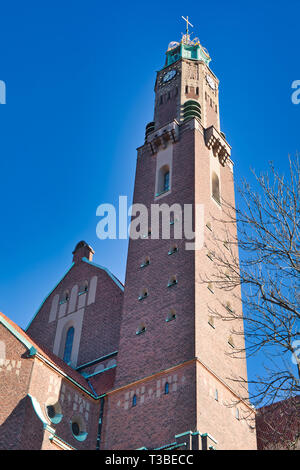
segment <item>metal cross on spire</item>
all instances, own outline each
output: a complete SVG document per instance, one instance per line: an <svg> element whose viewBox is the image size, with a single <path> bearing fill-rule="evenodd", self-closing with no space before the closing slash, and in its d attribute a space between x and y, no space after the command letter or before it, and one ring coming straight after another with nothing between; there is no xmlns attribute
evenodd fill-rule
<svg viewBox="0 0 300 470"><path fill-rule="evenodd" d="M189 34L188 29L189 24L191 27L195 27L189 22L188 17L188 15L185 19L182 15L182 18L185 22L186 20L186 36L190 35Z"/></svg>

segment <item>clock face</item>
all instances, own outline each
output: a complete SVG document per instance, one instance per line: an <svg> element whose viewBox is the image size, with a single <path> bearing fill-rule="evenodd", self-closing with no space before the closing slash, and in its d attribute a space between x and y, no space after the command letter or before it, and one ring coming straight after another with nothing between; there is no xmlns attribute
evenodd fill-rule
<svg viewBox="0 0 300 470"><path fill-rule="evenodd" d="M206 75L206 79L210 87L214 90L216 89L216 85L213 79L208 75Z"/></svg>
<svg viewBox="0 0 300 470"><path fill-rule="evenodd" d="M172 79L176 74L176 70L174 69L166 73L163 77L163 82L166 82Z"/></svg>

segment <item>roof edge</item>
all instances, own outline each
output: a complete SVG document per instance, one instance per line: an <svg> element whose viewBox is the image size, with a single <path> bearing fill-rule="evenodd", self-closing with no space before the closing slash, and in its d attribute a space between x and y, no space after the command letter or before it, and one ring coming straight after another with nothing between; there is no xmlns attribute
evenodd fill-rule
<svg viewBox="0 0 300 470"><path fill-rule="evenodd" d="M97 264L93 262L88 260L88 259L84 257L83 256L82 261L95 267L105 271L109 276L121 290L124 291L124 286L109 270L105 267Z"/></svg>
<svg viewBox="0 0 300 470"><path fill-rule="evenodd" d="M29 356L34 356L37 352L36 348L34 347L32 343L31 343L12 326L1 314L0 317L0 323L12 333L29 351Z"/></svg>
<svg viewBox="0 0 300 470"><path fill-rule="evenodd" d="M73 262L70 267L56 284L53 288L44 299L39 307L27 325L25 329L26 332L39 312L46 301L52 293L73 267L75 263Z"/></svg>

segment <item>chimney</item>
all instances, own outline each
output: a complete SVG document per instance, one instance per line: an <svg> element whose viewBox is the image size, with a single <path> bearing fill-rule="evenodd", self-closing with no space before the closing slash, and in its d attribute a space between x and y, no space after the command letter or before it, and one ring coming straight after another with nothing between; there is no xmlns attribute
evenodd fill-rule
<svg viewBox="0 0 300 470"><path fill-rule="evenodd" d="M94 251L85 241L80 241L76 246L73 252L73 262L76 263L80 262L82 258L86 258L90 261L92 261L93 257Z"/></svg>

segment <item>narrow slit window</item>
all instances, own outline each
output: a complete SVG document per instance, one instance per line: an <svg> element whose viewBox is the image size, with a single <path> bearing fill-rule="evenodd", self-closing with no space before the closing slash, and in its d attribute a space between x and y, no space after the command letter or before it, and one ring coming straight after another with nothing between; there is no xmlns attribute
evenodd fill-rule
<svg viewBox="0 0 300 470"><path fill-rule="evenodd" d="M209 282L207 286L207 287L210 291L210 292L214 293L213 286L212 282Z"/></svg>
<svg viewBox="0 0 300 470"><path fill-rule="evenodd" d="M166 322L169 322L176 319L176 313L174 309L171 309L168 315L167 314Z"/></svg>
<svg viewBox="0 0 300 470"><path fill-rule="evenodd" d="M141 263L140 267L143 268L150 265L150 257L147 256L143 262Z"/></svg>
<svg viewBox="0 0 300 470"><path fill-rule="evenodd" d="M219 204L220 204L220 194L219 179L216 173L214 172L213 171L212 178L212 196L215 201Z"/></svg>
<svg viewBox="0 0 300 470"><path fill-rule="evenodd" d="M228 344L233 348L235 348L234 342L232 337L231 335L228 339Z"/></svg>
<svg viewBox="0 0 300 470"><path fill-rule="evenodd" d="M171 255L178 252L178 247L179 246L176 245L172 246L168 252L168 255Z"/></svg>
<svg viewBox="0 0 300 470"><path fill-rule="evenodd" d="M174 286L178 283L177 279L177 276L176 275L172 275L174 276L171 276L170 280L169 278L168 287L170 287Z"/></svg>
<svg viewBox="0 0 300 470"><path fill-rule="evenodd" d="M71 359L71 355L72 351L74 336L74 327L70 327L67 332L66 339L65 343L64 354L63 358L66 363L69 363Z"/></svg>
<svg viewBox="0 0 300 470"><path fill-rule="evenodd" d="M146 289L141 289L138 299L138 300L142 300L148 297L149 293L148 295L148 290Z"/></svg>
<svg viewBox="0 0 300 470"><path fill-rule="evenodd" d="M170 190L170 169L169 165L163 165L159 170L157 175L156 192L157 190L155 197L159 196L164 193Z"/></svg>
<svg viewBox="0 0 300 470"><path fill-rule="evenodd" d="M141 323L136 332L136 335L138 335L142 334L146 332L146 328L144 323Z"/></svg>
<svg viewBox="0 0 300 470"><path fill-rule="evenodd" d="M163 184L164 182L163 186L163 190L165 191L168 191L169 189L170 175L169 170L167 170L164 175Z"/></svg>

